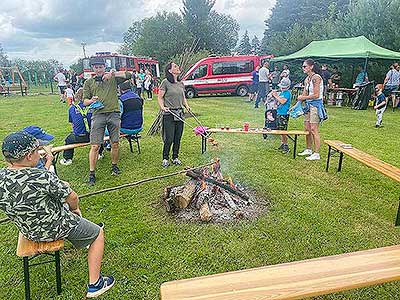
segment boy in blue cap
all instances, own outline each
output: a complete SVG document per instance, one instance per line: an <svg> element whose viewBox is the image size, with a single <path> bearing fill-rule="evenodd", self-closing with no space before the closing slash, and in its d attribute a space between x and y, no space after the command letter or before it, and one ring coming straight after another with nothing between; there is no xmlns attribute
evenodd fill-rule
<svg viewBox="0 0 400 300"><path fill-rule="evenodd" d="M51 172L35 168L40 158L39 151L40 144L36 138L25 132L17 132L7 136L4 140L2 146L2 152L8 164L8 168L0 169L0 208L15 225L26 239L38 242L44 242L67 239L77 248L84 248L89 246L88 255L89 283L87 289L87 298L93 298L99 296L111 288L115 282L114 278L99 275L104 251L104 232L101 227L82 217L79 205L78 195L67 185Z"/></svg>

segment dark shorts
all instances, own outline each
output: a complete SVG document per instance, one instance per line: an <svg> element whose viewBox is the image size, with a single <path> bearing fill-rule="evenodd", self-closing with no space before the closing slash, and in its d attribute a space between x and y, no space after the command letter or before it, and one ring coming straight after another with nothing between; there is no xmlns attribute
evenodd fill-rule
<svg viewBox="0 0 400 300"><path fill-rule="evenodd" d="M387 97L391 95L393 91L395 91L399 89L399 86L395 85L386 85L383 91L384 95Z"/></svg>
<svg viewBox="0 0 400 300"><path fill-rule="evenodd" d="M75 248L81 249L79 248L84 248L92 244L97 238L100 232L100 227L92 222L84 218L80 218L80 220L78 226L73 229L66 238L74 245Z"/></svg>
<svg viewBox="0 0 400 300"><path fill-rule="evenodd" d="M258 83L254 83L250 85L250 93L257 93L258 91Z"/></svg>
<svg viewBox="0 0 400 300"><path fill-rule="evenodd" d="M287 130L288 127L289 115L277 115L277 129L280 130Z"/></svg>
<svg viewBox="0 0 400 300"><path fill-rule="evenodd" d="M91 123L90 138L90 143L95 145L99 145L103 143L104 139L105 132L106 126L109 133L111 143L115 143L119 142L120 128L121 118L119 112L107 112L105 113L97 113L92 115Z"/></svg>
<svg viewBox="0 0 400 300"><path fill-rule="evenodd" d="M59 90L60 95L61 94L65 94L64 93L66 89L66 86L58 86Z"/></svg>

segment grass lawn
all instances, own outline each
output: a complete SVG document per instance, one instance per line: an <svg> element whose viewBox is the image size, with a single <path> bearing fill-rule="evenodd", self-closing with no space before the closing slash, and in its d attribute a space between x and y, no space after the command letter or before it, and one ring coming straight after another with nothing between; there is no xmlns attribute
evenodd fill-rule
<svg viewBox="0 0 400 300"><path fill-rule="evenodd" d="M106 222L106 246L103 273L116 276L117 284L103 299L158 299L160 284L167 281L312 258L398 244L400 239L400 230L393 225L398 203L399 189L397 183L348 157L344 158L343 171L336 175L337 157L332 159L330 173L325 173L327 147L322 146L322 161L308 162L300 158L293 160L290 154L285 156L273 149L279 146L279 138L264 139L260 136L213 135L219 142L218 148L208 147L208 152L201 156L200 138L195 136L189 127L185 127L180 157L185 165L200 165L217 156L221 158L223 172L255 190L270 203L269 211L256 220L226 225L178 223L165 212L159 200L165 186L184 182L185 176L176 177L82 199L81 208L83 215L94 222ZM170 167L164 170L160 167L162 146L161 137L147 137L144 133L141 142L142 154L130 153L127 141L121 141L120 177L111 177L109 152L98 164L96 185L92 188L86 185L88 170L88 148L77 149L72 166L58 166L60 178L71 183L72 188L80 194L178 170L180 167ZM322 139L339 139L398 167L399 163L399 126L400 112L386 111L383 118L385 128L374 129L375 115L372 110L359 111L343 108L328 107L329 119L321 128ZM58 95L4 98L0 99L0 137L29 125L39 125L56 136L55 145L61 145L69 130L66 105L58 102ZM34 267L31 272L32 299L83 299L87 280L86 250L75 251L68 242L62 254L62 295L56 298L54 265ZM215 127L217 123L239 128L247 120L251 127L262 127L264 120L263 111L237 97L201 97L189 102L206 126ZM18 232L11 223L0 225L0 299L23 299L24 291L22 263L15 253ZM323 296L315 299L395 299L399 298L400 282ZM145 133L158 112L156 101L147 101L145 109ZM289 129L302 129L303 118L289 121ZM305 143L302 137L299 143L299 152L304 148ZM194 125L194 119L187 119Z"/></svg>

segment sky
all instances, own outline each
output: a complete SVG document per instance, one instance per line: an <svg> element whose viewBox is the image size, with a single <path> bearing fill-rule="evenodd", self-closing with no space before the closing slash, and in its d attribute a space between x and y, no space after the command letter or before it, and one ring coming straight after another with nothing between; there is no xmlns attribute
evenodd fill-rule
<svg viewBox="0 0 400 300"><path fill-rule="evenodd" d="M153 15L160 11L173 11L177 12L183 7L182 0L135 0L99 0L95 1L79 0L2 0L0 15L0 42L4 51L11 60L16 58L42 60L53 58L63 63L67 67L78 60L83 54L81 43L85 42L86 54L90 56L99 51L107 51L116 52L121 44L123 34L129 27L131 23ZM276 0L217 0L214 8L217 12L229 14L239 22L241 28L240 37L247 29L251 39L255 34L261 39L265 28L264 21L269 15L271 9L274 5Z"/></svg>

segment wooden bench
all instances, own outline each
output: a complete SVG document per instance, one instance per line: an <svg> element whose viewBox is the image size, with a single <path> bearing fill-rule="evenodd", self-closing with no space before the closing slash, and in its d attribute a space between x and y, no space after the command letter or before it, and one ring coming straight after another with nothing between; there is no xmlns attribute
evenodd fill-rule
<svg viewBox="0 0 400 300"><path fill-rule="evenodd" d="M293 158L296 159L297 139L299 135L307 135L310 133L306 131L294 130L290 130L286 131L282 130L271 130L250 128L247 132L242 128L232 129L210 128L212 129L208 129L205 135L202 135L202 154L207 151L207 138L213 133L217 133L240 134L251 134L274 135L287 135L289 139L293 142L294 146L293 147Z"/></svg>
<svg viewBox="0 0 400 300"><path fill-rule="evenodd" d="M64 246L64 240L59 240L51 242L36 242L26 239L20 232L19 236L16 254L23 259L24 272L25 292L25 299L30 300L30 291L29 272L29 268L38 265L45 264L55 262L56 276L56 280L57 294L60 295L61 293L61 276L60 251ZM43 254L53 256L54 260L36 263L30 265L29 261Z"/></svg>
<svg viewBox="0 0 400 300"><path fill-rule="evenodd" d="M329 169L330 159L332 154L332 150L340 153L338 167L337 171L340 172L342 169L343 158L345 154L362 163L369 167L374 169L380 173L400 183L400 169L360 150L357 149L338 140L327 140L323 141L328 145L328 152L326 168L327 173ZM399 198L399 207L397 213L396 219L395 226L400 226L400 196Z"/></svg>
<svg viewBox="0 0 400 300"><path fill-rule="evenodd" d="M388 247L305 260L246 270L225 273L164 283L161 286L161 300L263 300L301 299L307 297L316 296L379 284L400 279L400 245Z"/></svg>
<svg viewBox="0 0 400 300"><path fill-rule="evenodd" d="M91 142L88 142L84 143L77 143L54 147L51 148L51 151L54 156L53 164L55 169L56 174L57 173L56 164L58 160L60 153L66 150L69 150L77 148L89 146ZM139 155L141 153L139 140L142 136L138 133L139 134L132 134L130 135L126 134L122 134L121 133L120 138L126 138L128 141L130 148L130 152L133 153L133 150L132 141L136 141L138 151ZM104 138L104 141L108 141L109 137L108 136Z"/></svg>

